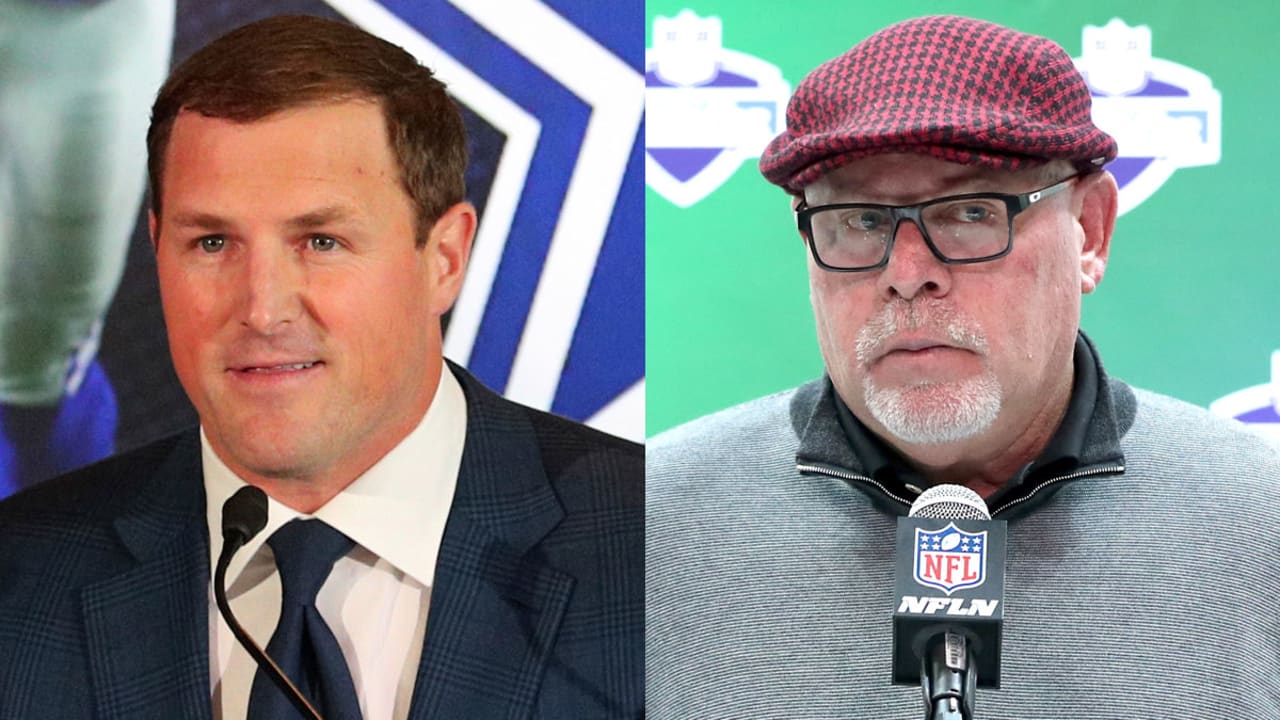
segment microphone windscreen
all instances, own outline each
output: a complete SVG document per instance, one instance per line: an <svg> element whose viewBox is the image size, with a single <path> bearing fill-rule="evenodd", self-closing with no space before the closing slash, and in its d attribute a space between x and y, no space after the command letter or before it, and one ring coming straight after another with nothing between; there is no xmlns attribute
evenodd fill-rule
<svg viewBox="0 0 1280 720"><path fill-rule="evenodd" d="M223 504L222 524L224 543L237 536L240 543L246 542L257 534L266 526L268 515L267 495L260 488L250 485L240 489Z"/></svg>
<svg viewBox="0 0 1280 720"><path fill-rule="evenodd" d="M928 488L918 497L909 510L909 517L914 517L948 520L990 520L991 516L986 504L976 492L966 487L952 484L944 484Z"/></svg>

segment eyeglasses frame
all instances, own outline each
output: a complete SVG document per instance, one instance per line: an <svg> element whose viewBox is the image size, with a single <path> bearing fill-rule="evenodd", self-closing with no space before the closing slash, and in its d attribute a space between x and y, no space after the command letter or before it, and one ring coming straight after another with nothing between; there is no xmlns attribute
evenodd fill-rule
<svg viewBox="0 0 1280 720"><path fill-rule="evenodd" d="M900 225L905 219L915 223L932 255L944 264L970 264L993 261L1009 254L1013 246L1013 223L1016 216L1037 203L1062 191L1083 173L1076 173L1042 188L1018 194L987 192L961 194L934 198L914 205L890 205L871 203L837 203L810 207L803 197L795 209L797 227L806 241L815 262L825 270L835 272L867 272L881 269L888 264ZM1003 201L1008 211L1009 237L1002 252L976 258L953 259L942 254L930 237L922 218L922 212L925 208L942 203L978 199ZM892 229L882 258L877 264L850 268L830 265L823 261L819 255L813 236L811 219L814 214L825 210L866 208L886 211L890 214Z"/></svg>

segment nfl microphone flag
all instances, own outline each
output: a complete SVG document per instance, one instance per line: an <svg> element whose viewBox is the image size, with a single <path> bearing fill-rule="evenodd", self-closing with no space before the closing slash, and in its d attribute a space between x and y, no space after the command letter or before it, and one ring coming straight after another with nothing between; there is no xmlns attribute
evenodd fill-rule
<svg viewBox="0 0 1280 720"><path fill-rule="evenodd" d="M999 687L1000 669L1001 626L1003 618L1003 569L1005 565L1006 525L1004 521L974 520L919 517L899 518L896 545L893 682L897 684L920 684L922 658L930 639L948 630L963 633L973 645L978 686Z"/></svg>

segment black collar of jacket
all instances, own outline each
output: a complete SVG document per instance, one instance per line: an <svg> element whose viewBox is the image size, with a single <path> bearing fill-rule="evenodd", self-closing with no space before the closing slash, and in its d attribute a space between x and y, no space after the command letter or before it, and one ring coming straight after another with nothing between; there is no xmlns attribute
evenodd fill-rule
<svg viewBox="0 0 1280 720"><path fill-rule="evenodd" d="M1075 372L1071 398L1064 419L1040 456L1007 481L1003 487L987 499L990 508L1003 519L1025 514L1053 494L1047 484L1061 485L1062 477L1078 472L1120 475L1124 460L1119 441L1132 424L1137 402L1129 386L1108 378L1092 343L1081 331L1077 338L1073 356ZM851 485L865 492L887 513L905 515L910 503L928 484L903 458L855 418L835 392L829 377L825 377L801 387L793 398L790 411L793 427L800 439L796 463L803 468L824 468L863 478L850 480ZM1117 468L1113 473L1105 473L1106 468Z"/></svg>

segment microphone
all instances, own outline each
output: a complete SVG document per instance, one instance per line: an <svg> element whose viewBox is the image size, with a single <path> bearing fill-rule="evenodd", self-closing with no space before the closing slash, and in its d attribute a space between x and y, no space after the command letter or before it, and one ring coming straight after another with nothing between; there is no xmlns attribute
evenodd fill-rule
<svg viewBox="0 0 1280 720"><path fill-rule="evenodd" d="M231 558L247 541L261 532L267 522L267 497L264 491L254 486L245 486L232 495L224 504L222 517L223 547L216 566L214 580L214 593L216 605L235 637L263 671L285 695L304 718L312 720L324 720L321 716L278 666L252 639L234 616L229 605L225 590L226 574Z"/></svg>
<svg viewBox="0 0 1280 720"><path fill-rule="evenodd" d="M899 518L896 540L896 568L893 655L893 683L922 686L927 720L973 720L976 687L1000 687L1001 634L1007 529L1004 521L992 521L985 503L974 491L959 485L940 485L925 490L912 506L907 518Z"/></svg>

